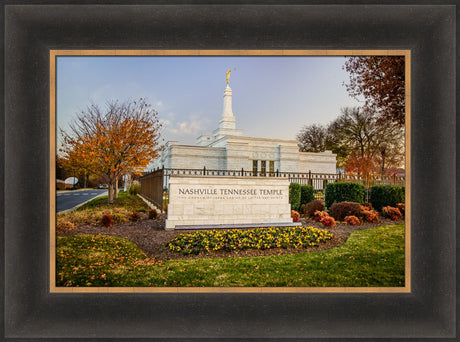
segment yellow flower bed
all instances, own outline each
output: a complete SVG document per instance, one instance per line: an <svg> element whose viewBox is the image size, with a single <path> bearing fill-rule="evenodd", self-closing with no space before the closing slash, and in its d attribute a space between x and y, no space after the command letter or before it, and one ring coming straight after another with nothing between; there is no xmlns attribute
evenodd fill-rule
<svg viewBox="0 0 460 342"><path fill-rule="evenodd" d="M333 234L327 231L311 227L295 226L297 227L280 227L258 228L247 230L222 230L200 231L193 233L181 234L177 236L167 244L170 250L187 254L197 254L201 252L205 252L222 250L229 251L233 250L256 249L262 250L276 248L305 248L315 246L332 238Z"/></svg>

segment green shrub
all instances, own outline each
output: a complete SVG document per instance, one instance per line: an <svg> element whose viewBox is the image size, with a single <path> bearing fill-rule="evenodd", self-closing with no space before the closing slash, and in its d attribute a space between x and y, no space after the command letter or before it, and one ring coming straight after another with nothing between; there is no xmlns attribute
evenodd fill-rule
<svg viewBox="0 0 460 342"><path fill-rule="evenodd" d="M291 205L291 210L295 210L298 211L300 207L301 201L301 185L297 183L290 183L289 190L289 201Z"/></svg>
<svg viewBox="0 0 460 342"><path fill-rule="evenodd" d="M324 202L321 200L315 200L306 204L305 207L304 214L308 217L313 217L315 212L317 211L321 211L320 212L325 210Z"/></svg>
<svg viewBox="0 0 460 342"><path fill-rule="evenodd" d="M376 185L371 188L370 195L370 201L374 209L378 211L382 211L382 208L386 206L396 207L398 203L404 203L405 199L405 189L403 186L387 185Z"/></svg>
<svg viewBox="0 0 460 342"><path fill-rule="evenodd" d="M132 195L136 195L140 193L141 185L139 181L133 181L129 189L129 194Z"/></svg>
<svg viewBox="0 0 460 342"><path fill-rule="evenodd" d="M354 202L342 202L338 203L333 203L329 210L330 215L336 219L338 221L344 221L345 217L350 216L355 216L359 218L363 216L361 204Z"/></svg>
<svg viewBox="0 0 460 342"><path fill-rule="evenodd" d="M325 192L325 204L327 208L331 207L333 203L337 203L347 201L351 202L355 202L363 204L365 199L365 189L364 185L358 183L346 182L336 182L327 184Z"/></svg>
<svg viewBox="0 0 460 342"><path fill-rule="evenodd" d="M301 214L305 214L305 212L306 204L301 204L299 212Z"/></svg>
<svg viewBox="0 0 460 342"><path fill-rule="evenodd" d="M304 204L306 204L310 202L315 200L314 195L314 189L312 185L302 185L301 188L301 199L300 201L301 205Z"/></svg>

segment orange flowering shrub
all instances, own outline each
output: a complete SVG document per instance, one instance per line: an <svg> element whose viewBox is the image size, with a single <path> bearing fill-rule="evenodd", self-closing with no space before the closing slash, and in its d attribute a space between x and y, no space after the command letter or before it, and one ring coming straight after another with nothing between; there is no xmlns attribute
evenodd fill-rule
<svg viewBox="0 0 460 342"><path fill-rule="evenodd" d="M361 206L361 211L363 212L372 210L372 206L370 205L361 205L360 208Z"/></svg>
<svg viewBox="0 0 460 342"><path fill-rule="evenodd" d="M397 207L400 211L403 216L405 215L405 204L403 203L397 203Z"/></svg>
<svg viewBox="0 0 460 342"><path fill-rule="evenodd" d="M323 211L317 211L319 210L315 211L312 217L314 221L320 222L322 218L327 217L329 217L329 214L327 212Z"/></svg>
<svg viewBox="0 0 460 342"><path fill-rule="evenodd" d="M332 217L328 215L323 217L322 217L319 222L323 224L325 226L329 227L333 227L335 224L335 219Z"/></svg>
<svg viewBox="0 0 460 342"><path fill-rule="evenodd" d="M388 206L382 208L382 212L383 216L395 221L403 217L399 209L394 207Z"/></svg>
<svg viewBox="0 0 460 342"><path fill-rule="evenodd" d="M297 211L291 210L291 217L293 220L293 222L299 222L300 216L300 215Z"/></svg>
<svg viewBox="0 0 460 342"><path fill-rule="evenodd" d="M379 221L379 219L378 212L373 210L368 210L370 211L363 211L363 217L366 222L373 223L378 223Z"/></svg>
<svg viewBox="0 0 460 342"><path fill-rule="evenodd" d="M357 225L361 224L360 220L355 216L351 215L352 216L347 216L345 217L345 221L346 221L348 225Z"/></svg>

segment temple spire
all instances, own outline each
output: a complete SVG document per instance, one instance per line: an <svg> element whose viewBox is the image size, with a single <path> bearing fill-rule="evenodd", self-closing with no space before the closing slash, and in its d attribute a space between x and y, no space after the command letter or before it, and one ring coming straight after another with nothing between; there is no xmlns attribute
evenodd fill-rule
<svg viewBox="0 0 460 342"><path fill-rule="evenodd" d="M223 111L222 118L219 124L219 128L222 129L229 130L227 129L233 130L236 128L235 123L235 118L232 111L232 90L229 86L229 82L230 74L233 71L237 69L235 68L231 69L228 69L226 73L226 87L224 91Z"/></svg>
<svg viewBox="0 0 460 342"><path fill-rule="evenodd" d="M223 109L222 120L231 120L235 121L235 119L232 110L232 90L229 86L228 83L224 91L224 93L223 100L224 98L223 105Z"/></svg>
<svg viewBox="0 0 460 342"><path fill-rule="evenodd" d="M215 137L220 137L226 135L241 135L243 131L236 129L236 121L232 109L232 90L229 85L229 79L231 71L236 70L235 68L227 70L226 77L226 88L224 89L223 102L223 111L221 119L219 123L219 127L214 133Z"/></svg>

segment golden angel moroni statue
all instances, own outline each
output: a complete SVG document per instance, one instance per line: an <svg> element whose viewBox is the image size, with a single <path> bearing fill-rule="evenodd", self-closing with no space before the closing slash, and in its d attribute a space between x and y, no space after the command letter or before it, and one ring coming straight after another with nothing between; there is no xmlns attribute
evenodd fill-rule
<svg viewBox="0 0 460 342"><path fill-rule="evenodd" d="M231 70L229 69L227 70L226 75L226 82L228 86L229 83L229 79L231 71L233 71L237 69L235 68L231 69Z"/></svg>

